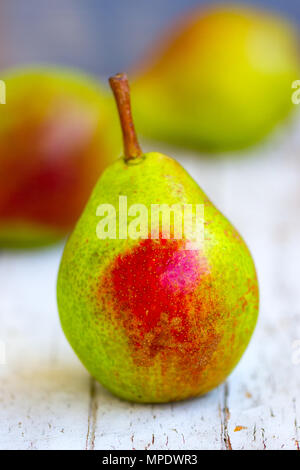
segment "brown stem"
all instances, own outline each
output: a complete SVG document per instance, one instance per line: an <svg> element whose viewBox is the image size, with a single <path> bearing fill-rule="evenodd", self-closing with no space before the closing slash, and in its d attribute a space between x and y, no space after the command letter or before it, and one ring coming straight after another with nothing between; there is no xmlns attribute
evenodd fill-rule
<svg viewBox="0 0 300 470"><path fill-rule="evenodd" d="M123 137L125 161L126 161L140 157L143 153L139 145L134 126L131 110L129 85L127 75L124 73L120 73L109 78L110 85L115 97L119 114L122 129Z"/></svg>

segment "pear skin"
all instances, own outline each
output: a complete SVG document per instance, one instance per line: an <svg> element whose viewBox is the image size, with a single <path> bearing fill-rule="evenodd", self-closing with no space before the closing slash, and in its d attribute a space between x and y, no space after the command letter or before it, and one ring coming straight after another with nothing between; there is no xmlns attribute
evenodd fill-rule
<svg viewBox="0 0 300 470"><path fill-rule="evenodd" d="M299 39L295 29L285 20L270 13L242 6L219 6L203 9L196 9L176 23L165 34L161 36L132 72L132 94L134 102L134 112L138 131L146 137L202 151L221 152L244 148L261 140L286 118L292 109L291 88L292 82L298 78L300 69L298 47Z"/></svg>
<svg viewBox="0 0 300 470"><path fill-rule="evenodd" d="M125 155L107 168L101 176L84 211L66 245L59 269L57 295L61 324L66 336L77 355L92 375L115 395L130 401L151 403L175 401L204 394L223 382L238 362L246 348L253 332L258 314L258 286L255 268L250 252L239 233L212 203L191 176L172 158L157 152L142 153L136 140L127 133L133 130L131 120L124 108L124 102L129 101L124 74L111 78L113 89L121 91L118 97L125 145ZM194 204L204 205L204 239L199 247L191 249L188 238L164 238L160 232L158 238L151 238L152 233L143 233L143 238L125 237L120 208L120 196L126 196L128 209L135 204L143 205L150 213L152 204L177 205ZM116 211L116 218L110 218L110 237L100 239L97 227L101 218L97 215L102 204L110 204ZM128 216L128 233L133 218Z"/></svg>
<svg viewBox="0 0 300 470"><path fill-rule="evenodd" d="M33 67L4 72L1 76L6 86L6 104L0 107L0 246L14 248L32 247L47 244L63 237L71 231L80 215L101 172L114 157L120 147L120 139L114 105L96 81L89 77L72 70L49 67Z"/></svg>

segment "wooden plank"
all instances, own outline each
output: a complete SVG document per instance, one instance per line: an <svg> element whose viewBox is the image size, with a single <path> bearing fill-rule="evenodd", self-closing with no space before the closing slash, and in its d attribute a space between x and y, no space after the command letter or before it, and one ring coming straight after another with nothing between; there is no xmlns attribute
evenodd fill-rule
<svg viewBox="0 0 300 470"><path fill-rule="evenodd" d="M60 329L55 298L55 281L62 247L28 253L2 254L0 258L0 341L5 345L6 365L0 364L0 448L37 449L67 448L82 449L287 449L299 449L300 429L300 300L299 289L300 267L300 194L299 121L294 124L294 132L283 139L279 137L263 147L252 150L249 157L224 160L201 159L195 154L184 154L165 148L166 153L176 156L205 190L209 196L239 230L246 240L255 259L260 283L261 303L259 322L251 343L240 363L226 383L204 397L180 403L163 405L141 405L129 404L114 397L91 379L71 350Z"/></svg>
<svg viewBox="0 0 300 470"><path fill-rule="evenodd" d="M3 254L0 259L0 296L1 340L6 344L6 364L0 367L0 449L25 449L84 448L86 440L89 396L89 377L69 347L63 335L59 324L55 298L55 284L61 247L47 251L27 253Z"/></svg>

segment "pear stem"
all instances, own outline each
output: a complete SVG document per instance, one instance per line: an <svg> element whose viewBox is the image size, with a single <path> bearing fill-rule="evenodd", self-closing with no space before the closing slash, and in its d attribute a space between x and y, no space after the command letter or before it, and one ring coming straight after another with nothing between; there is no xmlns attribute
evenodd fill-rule
<svg viewBox="0 0 300 470"><path fill-rule="evenodd" d="M134 126L131 109L129 84L127 76L125 73L119 73L108 79L115 98L119 114L122 129L124 150L125 161L141 157L143 153L139 145Z"/></svg>

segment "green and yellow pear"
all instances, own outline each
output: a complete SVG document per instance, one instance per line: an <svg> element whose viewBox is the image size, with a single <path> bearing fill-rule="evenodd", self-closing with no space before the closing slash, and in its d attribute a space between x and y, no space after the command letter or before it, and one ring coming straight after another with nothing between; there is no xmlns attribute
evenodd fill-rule
<svg viewBox="0 0 300 470"><path fill-rule="evenodd" d="M114 104L96 80L77 71L61 68L36 66L2 72L1 78L6 87L6 104L0 105L0 246L14 248L32 247L49 243L63 237L71 231L80 215L101 172L114 157L121 145Z"/></svg>
<svg viewBox="0 0 300 470"><path fill-rule="evenodd" d="M134 110L138 131L147 137L203 151L219 152L243 148L259 141L271 131L288 115L292 108L291 91L292 82L299 77L299 39L293 27L285 20L270 13L248 7L221 5L202 9L196 9L173 25L167 33L160 38L133 72L132 94L134 99Z"/></svg>
<svg viewBox="0 0 300 470"><path fill-rule="evenodd" d="M157 152L143 153L138 144L131 117L128 83L125 74L119 74L109 79L117 100L124 138L124 155L103 172L80 219L66 244L59 270L57 289L58 309L63 330L72 347L91 375L117 396L135 402L166 402L184 399L206 393L224 381L240 359L248 344L256 323L258 312L258 286L255 268L250 252L239 233L212 203L194 180L174 159ZM195 228L203 217L203 231ZM192 219L186 216L193 213Z"/></svg>

